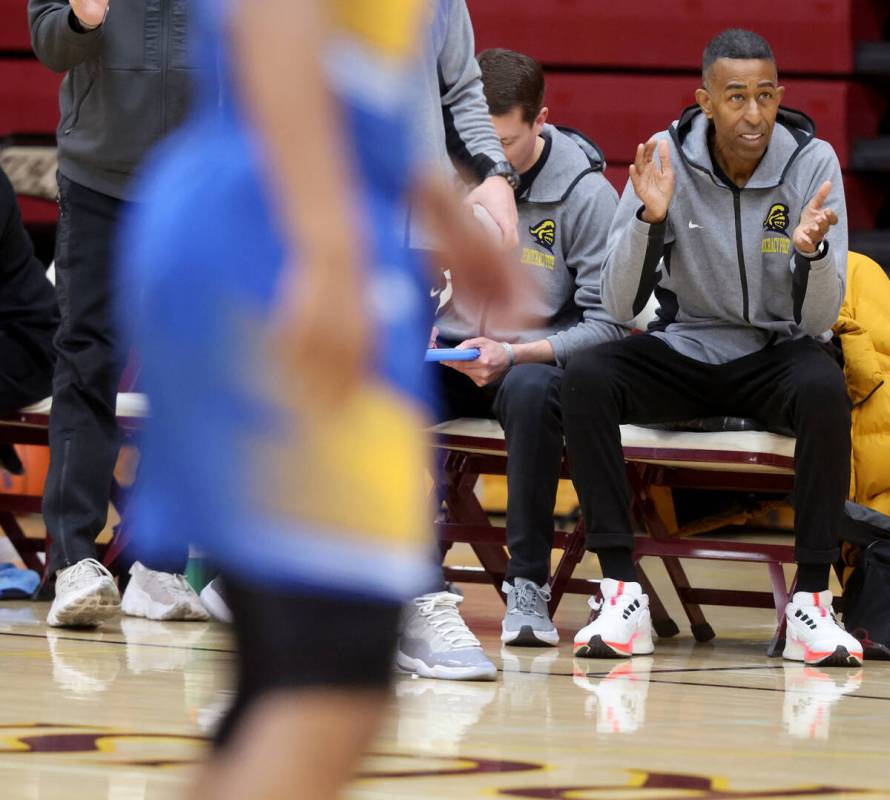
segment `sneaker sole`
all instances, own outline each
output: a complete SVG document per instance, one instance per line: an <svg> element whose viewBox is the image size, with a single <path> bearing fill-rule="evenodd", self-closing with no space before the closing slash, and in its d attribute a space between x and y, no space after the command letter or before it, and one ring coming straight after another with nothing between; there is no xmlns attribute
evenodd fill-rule
<svg viewBox="0 0 890 800"><path fill-rule="evenodd" d="M507 631L502 629L501 639L502 643L513 646L522 647L539 647L543 646L552 647L557 646L559 642L559 635L557 630L543 631L533 629L531 626L522 626L519 631Z"/></svg>
<svg viewBox="0 0 890 800"><path fill-rule="evenodd" d="M654 646L650 647L645 647L635 652L633 651L629 653L618 650L607 644L598 634L589 640L586 644L575 644L574 656L582 658L597 658L604 659L629 658L634 655L648 655L654 652ZM633 647L636 648L636 642Z"/></svg>
<svg viewBox="0 0 890 800"><path fill-rule="evenodd" d="M796 657L795 649L786 647L783 657L787 660L801 662L811 666L830 667L852 667L861 666L863 662L862 654L851 653L844 647L839 645L834 652L819 660L815 660L807 661L804 656Z"/></svg>
<svg viewBox="0 0 890 800"><path fill-rule="evenodd" d="M497 671L493 664L486 666L460 667L449 667L441 665L430 666L421 660L413 658L399 651L397 657L397 665L402 670L426 678L446 680L463 680L492 681L496 679Z"/></svg>
<svg viewBox="0 0 890 800"><path fill-rule="evenodd" d="M109 581L78 597L74 597L62 608L55 608L55 602L47 617L47 624L51 627L94 627L104 621L118 614L120 610L120 600L116 587Z"/></svg>

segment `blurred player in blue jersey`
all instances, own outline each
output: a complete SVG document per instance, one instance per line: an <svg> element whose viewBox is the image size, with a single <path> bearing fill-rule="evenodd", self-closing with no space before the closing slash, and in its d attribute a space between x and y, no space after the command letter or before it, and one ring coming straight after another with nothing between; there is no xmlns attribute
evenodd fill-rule
<svg viewBox="0 0 890 800"><path fill-rule="evenodd" d="M496 253L435 184L417 180L408 130L413 105L408 83L427 4L424 0L266 0L262 3L204 1L197 5L199 95L191 119L148 163L137 209L122 234L122 317L136 340L151 408L133 517L142 550L163 552L177 531L189 530L195 544L222 567L239 642L238 700L219 732L216 756L197 787L199 798L336 797L370 738L386 702L401 603L429 584L431 567L423 481L427 455L421 432L426 420L421 366L429 330L420 264L414 263L397 231L412 187L456 266L464 266L480 295L509 294L492 276Z"/></svg>

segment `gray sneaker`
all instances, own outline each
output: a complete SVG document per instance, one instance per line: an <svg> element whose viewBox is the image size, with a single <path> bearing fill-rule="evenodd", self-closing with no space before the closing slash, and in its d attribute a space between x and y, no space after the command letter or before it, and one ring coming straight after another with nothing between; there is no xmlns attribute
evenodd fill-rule
<svg viewBox="0 0 890 800"><path fill-rule="evenodd" d="M478 640L469 630L458 611L458 606L464 599L459 595L444 591L425 595L411 601L405 608L402 629L397 656L397 664L403 670L414 673L422 677L452 680L494 680L496 676L496 667L486 656Z"/></svg>
<svg viewBox="0 0 890 800"><path fill-rule="evenodd" d="M515 578L512 587L506 580L501 587L507 598L507 610L503 620L501 639L503 643L515 646L556 646L559 641L559 634L549 616L548 605L551 596L549 587L542 587L530 580L523 578Z"/></svg>

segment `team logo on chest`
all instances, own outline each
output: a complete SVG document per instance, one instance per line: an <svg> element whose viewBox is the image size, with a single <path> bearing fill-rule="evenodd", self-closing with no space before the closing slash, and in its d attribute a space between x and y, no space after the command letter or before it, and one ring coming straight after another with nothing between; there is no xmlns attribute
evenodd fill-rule
<svg viewBox="0 0 890 800"><path fill-rule="evenodd" d="M771 207L763 223L763 230L770 232L781 233L787 235L787 230L789 222L789 207L782 203L775 203Z"/></svg>
<svg viewBox="0 0 890 800"><path fill-rule="evenodd" d="M530 233L538 244L545 248L548 252L552 253L555 241L556 225L552 219L545 219L528 229Z"/></svg>
<svg viewBox="0 0 890 800"><path fill-rule="evenodd" d="M790 240L787 233L789 222L789 207L782 203L774 203L770 208L762 225L765 235L762 240L761 249L761 254L777 254L788 255L790 251ZM767 234L781 234L781 236L771 236Z"/></svg>

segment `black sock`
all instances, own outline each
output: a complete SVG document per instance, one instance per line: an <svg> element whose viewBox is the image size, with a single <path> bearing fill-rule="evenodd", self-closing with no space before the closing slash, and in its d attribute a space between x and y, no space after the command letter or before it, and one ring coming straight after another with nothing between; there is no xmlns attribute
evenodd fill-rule
<svg viewBox="0 0 890 800"><path fill-rule="evenodd" d="M601 567L604 578L628 582L639 582L632 555L632 551L626 548L615 547L601 549L596 551Z"/></svg>
<svg viewBox="0 0 890 800"><path fill-rule="evenodd" d="M811 592L820 592L829 588L829 580L831 564L799 564L798 567L796 591Z"/></svg>

